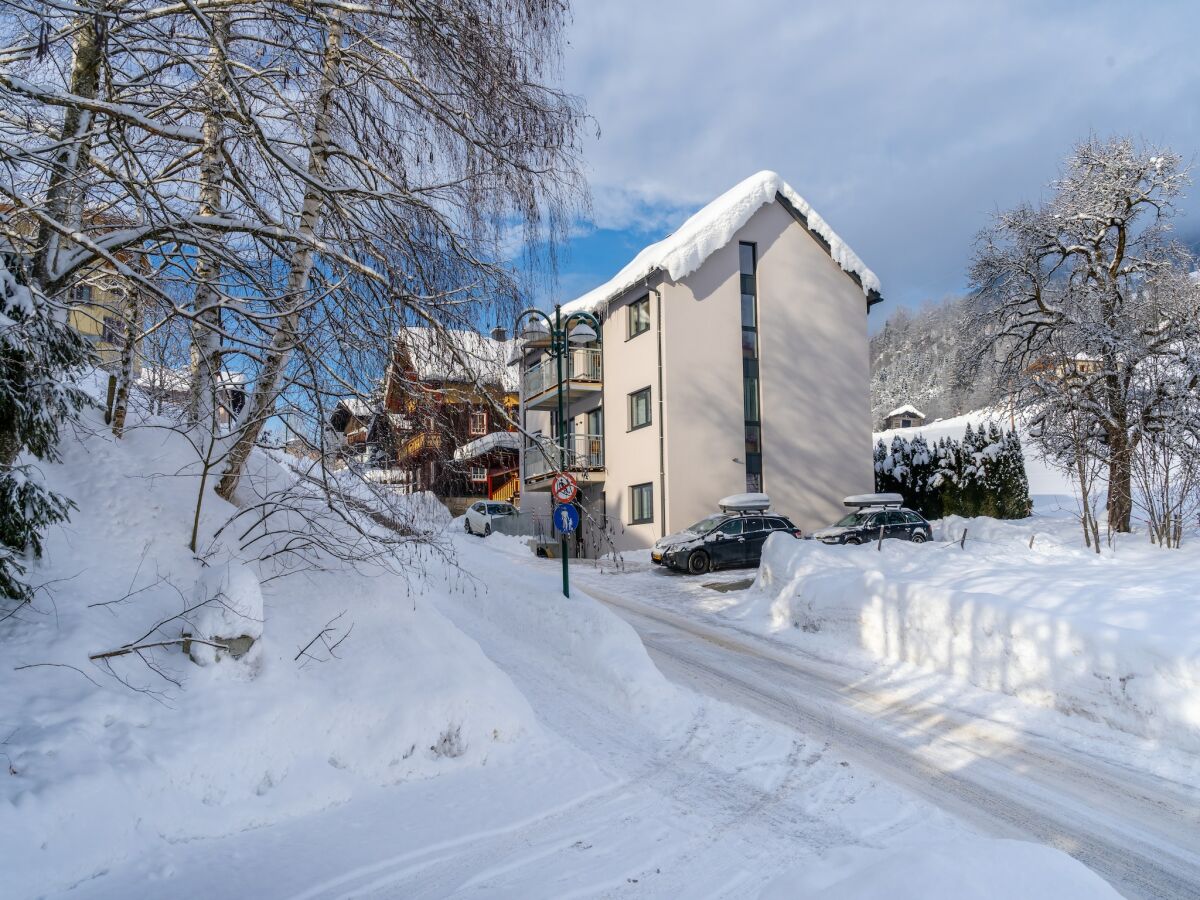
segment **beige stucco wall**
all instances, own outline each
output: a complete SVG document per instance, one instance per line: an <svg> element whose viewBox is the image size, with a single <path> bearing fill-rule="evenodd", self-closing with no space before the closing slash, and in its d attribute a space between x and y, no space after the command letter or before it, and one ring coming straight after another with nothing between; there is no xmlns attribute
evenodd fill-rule
<svg viewBox="0 0 1200 900"><path fill-rule="evenodd" d="M644 295L645 291L636 289L610 308L603 325L605 446L607 473L605 488L609 526L616 546L622 550L650 546L662 533L659 437L658 338L658 299L650 292L651 329L633 338L627 338L627 303ZM653 483L654 521L636 525L631 522L631 486L645 483ZM634 430L629 429L628 394L647 386L651 388L651 425Z"/></svg>
<svg viewBox="0 0 1200 900"><path fill-rule="evenodd" d="M739 265L738 242L753 241L758 249L758 294L764 487L776 508L808 532L840 517L841 497L873 489L870 443L869 374L866 301L862 291L779 203L763 207L731 241L682 282L664 286L667 429L667 529L677 530L713 511L720 497L745 490Z"/></svg>

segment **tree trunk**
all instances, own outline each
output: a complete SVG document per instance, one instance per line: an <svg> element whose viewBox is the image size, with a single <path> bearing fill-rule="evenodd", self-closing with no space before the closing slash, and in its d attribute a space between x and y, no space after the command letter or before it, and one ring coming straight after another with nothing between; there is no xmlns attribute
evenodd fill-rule
<svg viewBox="0 0 1200 900"><path fill-rule="evenodd" d="M89 142L80 137L91 127L92 113L68 105L64 112L59 149L50 172L44 210L50 220L78 227L82 216L82 177L87 167ZM101 4L96 14L85 13L80 16L69 89L71 93L89 99L96 99L99 89L102 52L99 23L108 4ZM57 293L60 287L56 282L58 256L64 238L44 221L39 228L35 254L31 265L33 283L48 296Z"/></svg>
<svg viewBox="0 0 1200 900"><path fill-rule="evenodd" d="M313 263L312 242L323 211L322 191L316 185L324 185L330 149L330 112L341 63L343 30L340 18L334 13L329 22L321 79L313 123L309 167L310 185L306 191L298 230L301 237L293 249L290 261L287 287L281 304L280 317L267 355L255 384L255 389L243 416L238 437L229 453L225 470L217 488L218 495L232 502L244 465L267 419L273 415L285 369L296 346L301 306L306 295Z"/></svg>
<svg viewBox="0 0 1200 900"><path fill-rule="evenodd" d="M220 298L217 283L220 276L220 265L213 252L200 247L196 267L197 288L193 301L192 337L190 363L190 391L188 409L188 425L195 427L205 424L216 429L216 383L221 369ZM223 148L226 101L224 78L231 21L227 12L215 12L210 16L213 30L206 76L207 108L202 130L202 141L198 214L211 217L222 210L225 163Z"/></svg>
<svg viewBox="0 0 1200 900"><path fill-rule="evenodd" d="M140 293L135 289L130 289L126 295L125 312L126 316L125 329L121 351L117 390L113 413L112 427L113 435L119 439L122 435L126 420L129 395L134 369L136 347L141 330L141 310Z"/></svg>
<svg viewBox="0 0 1200 900"><path fill-rule="evenodd" d="M1108 483L1108 525L1111 531L1121 533L1131 532L1132 502L1132 452L1125 428L1110 431L1109 438Z"/></svg>

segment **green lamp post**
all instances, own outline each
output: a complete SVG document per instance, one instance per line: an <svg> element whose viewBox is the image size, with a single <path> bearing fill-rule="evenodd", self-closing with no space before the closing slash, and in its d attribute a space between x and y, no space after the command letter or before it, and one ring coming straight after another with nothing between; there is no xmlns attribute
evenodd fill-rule
<svg viewBox="0 0 1200 900"><path fill-rule="evenodd" d="M526 309L517 316L514 333L531 347L545 346L555 359L557 380L557 426L555 438L558 446L560 472L565 472L568 467L566 442L564 364L567 360L571 345L582 345L600 341L600 321L592 314L585 311L573 312L564 317L560 305L555 304L552 319L547 313L535 308ZM560 537L560 553L562 560L563 596L569 598L569 574L566 533Z"/></svg>

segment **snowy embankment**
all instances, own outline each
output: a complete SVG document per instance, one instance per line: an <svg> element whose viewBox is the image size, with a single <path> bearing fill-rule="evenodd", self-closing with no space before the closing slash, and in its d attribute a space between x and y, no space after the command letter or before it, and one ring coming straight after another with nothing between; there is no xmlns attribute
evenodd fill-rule
<svg viewBox="0 0 1200 900"><path fill-rule="evenodd" d="M1076 524L1067 517L1038 516L1015 522L951 519L936 524L935 541L921 546L886 540L882 546L843 547L771 538L755 585L738 605L724 613L832 657L857 650L878 663L905 664L1015 697L1028 704L1076 716L1187 751L1200 751L1200 605L1200 564L1194 543L1180 551L1160 550L1131 535L1099 556L1083 547ZM966 529L965 547L958 543Z"/></svg>
<svg viewBox="0 0 1200 900"><path fill-rule="evenodd" d="M406 578L377 564L352 568L327 558L323 566L271 581L278 570L232 538L242 527L213 536L235 510L210 491L205 498L198 555L187 550L197 487L191 448L174 431L136 428L118 443L95 421L97 434L66 442L63 463L45 467L48 482L80 505L68 526L50 531L45 559L33 572L48 591L32 608L18 609L0 624L6 666L0 669L0 735L7 777L0 780L0 856L8 897L33 896L89 878L156 844L214 837L312 812L346 801L365 786L395 784L483 764L540 734L532 709L512 684L429 600L458 588L448 554L434 543L414 553L424 573ZM170 645L94 661L88 658L150 635L155 642L187 634L255 638L247 654L236 660L198 642ZM255 484L286 484L296 477L258 451L251 462ZM439 531L450 518L439 505L440 522L421 507L414 521ZM297 653L325 630L306 656Z"/></svg>

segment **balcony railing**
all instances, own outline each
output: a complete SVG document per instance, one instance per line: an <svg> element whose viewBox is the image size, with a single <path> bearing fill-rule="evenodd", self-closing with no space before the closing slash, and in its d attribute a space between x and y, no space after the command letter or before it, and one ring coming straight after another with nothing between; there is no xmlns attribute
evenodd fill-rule
<svg viewBox="0 0 1200 900"><path fill-rule="evenodd" d="M568 352L564 367L564 378L571 382L598 384L602 382L602 358L600 349L573 349ZM556 389L558 376L557 363L553 357L549 357L533 367L524 374L522 385L522 393L527 400Z"/></svg>
<svg viewBox="0 0 1200 900"><path fill-rule="evenodd" d="M570 471L592 471L604 469L603 443L602 438L599 434L570 433L565 437L565 470ZM548 439L541 439L536 444L532 443L526 446L524 453L524 476L526 480L542 477L561 470L559 446L553 441Z"/></svg>

